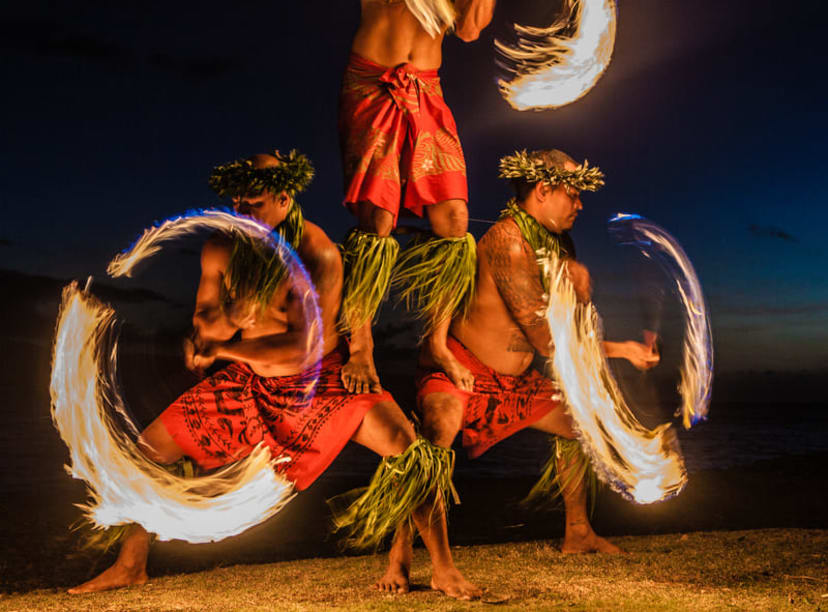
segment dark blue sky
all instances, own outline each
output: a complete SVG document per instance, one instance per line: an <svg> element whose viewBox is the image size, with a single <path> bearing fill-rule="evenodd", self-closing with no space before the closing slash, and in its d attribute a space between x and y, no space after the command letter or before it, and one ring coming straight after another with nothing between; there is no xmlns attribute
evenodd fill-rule
<svg viewBox="0 0 828 612"><path fill-rule="evenodd" d="M517 148L558 147L603 167L608 187L584 198L585 210L573 232L582 258L593 270L598 301L605 300L609 320L615 303L635 303L637 287L616 271L619 250L607 237L606 220L617 211L637 212L663 225L679 239L695 264L712 310L719 367L726 371L825 369L828 362L828 255L822 237L828 224L824 175L828 166L825 90L824 10L818 0L791 5L759 0L622 0L615 55L607 74L585 98L556 112L519 113L510 109L497 93L492 36L507 35L510 21L542 22L556 3L501 0L493 27L474 45L448 41L442 74L447 98L456 115L469 166L471 217L494 220L509 192L495 177L498 157ZM101 1L6 6L0 27L3 127L0 184L0 267L66 278L101 274L106 262L148 224L189 208L216 204L205 180L212 165L261 150L300 148L316 162L317 178L302 200L308 215L339 241L352 221L340 204L342 189L336 128L337 90L359 12L357 0L222 3L210 1L194 3L124 5ZM487 225L475 222L470 229L479 237Z"/></svg>

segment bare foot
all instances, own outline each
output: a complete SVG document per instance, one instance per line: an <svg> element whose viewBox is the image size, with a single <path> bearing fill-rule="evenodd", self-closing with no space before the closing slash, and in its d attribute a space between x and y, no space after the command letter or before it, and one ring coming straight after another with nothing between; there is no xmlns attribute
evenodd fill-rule
<svg viewBox="0 0 828 612"><path fill-rule="evenodd" d="M341 371L341 379L346 389L351 393L359 394L364 393L381 393L382 389L373 360L373 356L371 352L364 351L351 353L349 360L343 367Z"/></svg>
<svg viewBox="0 0 828 612"><path fill-rule="evenodd" d="M481 589L466 580L456 568L452 567L451 569L439 572L435 570L432 575L431 588L441 592L450 597L460 600L471 600L480 599L483 593Z"/></svg>
<svg viewBox="0 0 828 612"><path fill-rule="evenodd" d="M565 536L561 551L562 553L567 554L592 553L597 552L611 554L622 554L626 551L597 535L588 524L581 523L576 525L567 525Z"/></svg>
<svg viewBox="0 0 828 612"><path fill-rule="evenodd" d="M116 562L115 564L94 578L76 587L69 589L67 593L74 594L78 594L102 591L129 586L144 585L149 580L144 567L133 569L125 566Z"/></svg>
<svg viewBox="0 0 828 612"><path fill-rule="evenodd" d="M471 392L474 387L474 377L470 370L463 366L450 351L446 351L434 352L432 356L434 361L439 368L442 369L458 389Z"/></svg>
<svg viewBox="0 0 828 612"><path fill-rule="evenodd" d="M387 593L398 594L409 593L409 573L408 568L398 563L390 563L385 573L373 586L377 590Z"/></svg>

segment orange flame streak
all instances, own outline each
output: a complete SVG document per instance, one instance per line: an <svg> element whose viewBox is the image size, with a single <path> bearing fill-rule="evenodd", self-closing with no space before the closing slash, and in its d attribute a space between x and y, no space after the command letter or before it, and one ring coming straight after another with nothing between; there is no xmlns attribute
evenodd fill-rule
<svg viewBox="0 0 828 612"><path fill-rule="evenodd" d="M514 76L510 81L500 80L499 87L503 96L512 107L519 110L558 108L578 100L594 86L608 66L613 54L616 29L616 6L614 0L570 0L565 3L564 18L546 28L514 25L519 40L514 47L495 39L495 47L505 59Z"/></svg>
<svg viewBox="0 0 828 612"><path fill-rule="evenodd" d="M599 316L593 304L579 302L558 258L553 252L539 259L549 280L550 296L546 314L552 337L553 356L551 360L554 376L559 382L581 443L599 477L616 491L638 503L651 503L676 495L688 481L683 459L680 453L674 430L667 423L649 431L639 423L627 405L609 369L602 346L603 335Z"/></svg>
<svg viewBox="0 0 828 612"><path fill-rule="evenodd" d="M115 311L81 290L74 283L65 288L56 333L51 381L52 419L70 452L69 474L86 482L89 488L90 501L80 507L94 525L101 528L128 523L138 523L164 540L181 539L196 543L215 541L237 534L275 514L293 498L293 485L274 471L274 465L290 459L271 459L269 448L259 444L248 457L208 476L186 479L175 476L145 457L136 444L110 416L112 410L118 412L134 436L138 431L128 416L119 393L115 375L117 347L114 339ZM108 269L113 276L129 274L138 263L158 251L161 243L203 227L227 230L236 227L256 237L265 238L270 230L254 221L217 211L208 211L199 216L174 219L147 231L130 251L115 258ZM309 362L321 356L321 326L313 287L295 256L277 244L293 273L291 277L298 294L303 296L309 321L306 327ZM309 380L309 393L315 381Z"/></svg>
<svg viewBox="0 0 828 612"><path fill-rule="evenodd" d="M138 523L164 540L183 539L192 542L216 541L239 533L279 511L292 497L292 484L274 472L269 449L261 445L246 459L210 476L191 479L175 477L143 455L135 442L122 432L107 412L107 407L122 403L101 362L105 357L106 338L111 337L115 311L81 292L74 283L65 289L56 336L51 386L53 421L70 452L70 464L66 469L73 477L84 480L89 485L90 501L80 507L93 524L102 528L120 524Z"/></svg>

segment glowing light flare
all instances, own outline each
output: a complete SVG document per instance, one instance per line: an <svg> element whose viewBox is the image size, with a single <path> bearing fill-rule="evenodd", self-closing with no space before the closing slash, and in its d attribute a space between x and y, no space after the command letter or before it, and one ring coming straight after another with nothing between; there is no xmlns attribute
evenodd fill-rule
<svg viewBox="0 0 828 612"><path fill-rule="evenodd" d="M674 432L667 423L649 431L641 425L630 410L610 371L603 351L600 319L593 303L580 303L562 265L555 253L543 255L540 261L549 280L550 296L545 314L549 324L554 352L551 360L554 377L559 382L578 437L599 478L628 499L643 504L663 500L679 493L687 481L686 471Z"/></svg>
<svg viewBox="0 0 828 612"><path fill-rule="evenodd" d="M51 384L53 422L70 451L70 464L66 469L73 477L84 480L89 486L90 500L80 507L96 526L104 527L137 522L164 540L177 538L193 542L216 541L239 533L278 512L292 497L293 485L275 472L268 447L260 446L247 458L209 476L189 479L176 477L144 456L130 437L123 433L111 417L109 409L120 402L105 346L113 333L115 311L83 292L73 283L64 290L56 337Z"/></svg>
<svg viewBox="0 0 828 612"><path fill-rule="evenodd" d="M683 426L687 429L707 417L712 389L713 369L713 348L709 314L698 277L688 257L675 238L659 226L637 215L619 214L610 220L610 230L621 243L635 245L645 256L658 262L674 285L684 311L685 335L679 392L683 402L677 413L681 415Z"/></svg>
<svg viewBox="0 0 828 612"><path fill-rule="evenodd" d="M215 541L237 534L275 514L293 498L293 484L275 473L274 465L289 458L271 459L268 447L259 444L248 457L206 477L179 478L145 457L133 440L110 415L118 413L134 437L138 430L126 411L117 384L117 349L114 311L74 284L65 288L56 332L51 382L52 418L70 453L69 474L88 483L90 500L80 507L97 528L136 522L163 539L183 539L194 543ZM130 250L115 258L108 268L113 276L129 275L137 264L160 250L162 243L200 229L239 230L270 243L279 252L287 266L294 293L302 297L306 321L305 327L308 362L318 363L322 353L321 322L314 288L295 253L263 224L220 211L204 211L172 219L146 231ZM310 395L315 385L315 368L310 369L307 388Z"/></svg>
<svg viewBox="0 0 828 612"><path fill-rule="evenodd" d="M515 76L510 80L499 80L498 85L503 96L512 107L521 111L532 109L539 110L562 107L579 99L595 85L610 63L614 47L616 28L616 5L614 0L565 0L563 17L548 27L535 27L514 25L518 39L516 45L510 45L495 39L495 47L504 59L503 64Z"/></svg>

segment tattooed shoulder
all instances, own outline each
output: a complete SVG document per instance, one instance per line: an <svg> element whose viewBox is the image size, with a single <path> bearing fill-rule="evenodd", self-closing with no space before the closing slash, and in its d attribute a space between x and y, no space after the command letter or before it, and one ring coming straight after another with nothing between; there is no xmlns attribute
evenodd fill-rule
<svg viewBox="0 0 828 612"><path fill-rule="evenodd" d="M503 220L489 230L480 245L480 249L488 264L491 274L499 293L512 316L522 329L536 325L539 319L538 313L544 306L543 298L544 292L534 254L517 227L511 220Z"/></svg>
<svg viewBox="0 0 828 612"><path fill-rule="evenodd" d="M511 266L512 258L516 255L524 255L530 258L534 259L531 249L524 239L518 227L513 221L507 219L498 222L484 235L479 244L479 250L486 258L488 263L494 268L505 266Z"/></svg>

